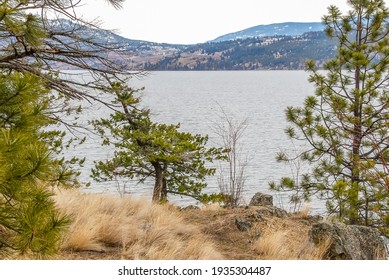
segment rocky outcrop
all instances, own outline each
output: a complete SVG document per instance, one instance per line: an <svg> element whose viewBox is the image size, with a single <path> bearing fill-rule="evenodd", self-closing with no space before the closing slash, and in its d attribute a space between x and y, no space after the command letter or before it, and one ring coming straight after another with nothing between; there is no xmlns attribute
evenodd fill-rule
<svg viewBox="0 0 389 280"><path fill-rule="evenodd" d="M273 216L281 218L284 218L288 216L287 212L284 210L273 206L273 196L266 194L265 194L258 192L252 198L249 204L249 206L260 206L256 211L255 215L256 221L261 221L263 220L263 216Z"/></svg>
<svg viewBox="0 0 389 280"><path fill-rule="evenodd" d="M240 231L251 231L253 224L264 221L271 217L284 218L288 216L287 212L284 210L273 206L273 196L269 195L258 192L252 198L250 202L249 206L245 206L245 209L247 209L247 215L243 216L238 216L234 218L235 224ZM257 236L261 235L258 232Z"/></svg>
<svg viewBox="0 0 389 280"><path fill-rule="evenodd" d="M340 223L321 222L313 225L310 231L310 238L316 245L327 240L330 242L324 258L335 260L364 260L387 259L387 253L385 243L381 237L379 231L373 228L369 227L353 225L347 225Z"/></svg>
<svg viewBox="0 0 389 280"><path fill-rule="evenodd" d="M274 207L263 207L265 208L257 209L256 212L259 221L262 220L263 216L271 216L280 218L284 218L288 216L288 213L284 210L280 208Z"/></svg>
<svg viewBox="0 0 389 280"><path fill-rule="evenodd" d="M273 206L273 197L270 195L265 194L258 192L252 198L249 204L249 206Z"/></svg>
<svg viewBox="0 0 389 280"><path fill-rule="evenodd" d="M178 208L182 211L187 211L194 210L198 210L201 209L197 206L193 205L187 205L189 206Z"/></svg>
<svg viewBox="0 0 389 280"><path fill-rule="evenodd" d="M252 227L252 223L249 221L241 217L235 217L235 224L240 231L250 231Z"/></svg>

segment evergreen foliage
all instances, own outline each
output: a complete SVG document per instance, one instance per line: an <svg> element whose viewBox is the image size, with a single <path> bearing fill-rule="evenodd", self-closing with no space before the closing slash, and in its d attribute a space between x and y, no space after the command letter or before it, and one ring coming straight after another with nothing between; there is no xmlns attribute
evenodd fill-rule
<svg viewBox="0 0 389 280"><path fill-rule="evenodd" d="M69 168L65 159L56 159L56 152L61 150L63 133L55 130L47 131L42 130L47 126L52 125L54 121L49 118L50 104L49 90L37 77L27 73L23 74L17 72L0 76L0 160L1 164L0 171L0 251L15 250L21 253L31 253L41 257L54 253L58 246L62 231L67 224L68 219L58 213L51 197L53 193L47 189L46 184L69 184L73 182L75 173Z"/></svg>
<svg viewBox="0 0 389 280"><path fill-rule="evenodd" d="M64 1L47 1L7 0L0 3L0 179L0 256L10 253L31 254L37 257L46 257L54 253L59 247L62 233L68 222L68 217L60 215L52 198L53 193L49 187L64 186L73 186L77 183L76 178L77 173L71 168L74 163L83 163L76 158L66 159L60 156L69 142L64 142L65 133L56 129L61 122L69 127L72 123L65 123L63 116L79 112L78 108L72 108L68 105L71 98L82 98L99 99L90 95L91 87L96 91L104 91L104 87L99 86L99 79L102 73L115 77L121 72L122 68L108 60L104 54L105 50L114 50L117 46L111 48L83 35L81 30L74 25L69 29L56 26L47 18L48 14L60 16L79 22L74 10L80 2ZM87 70L93 74L93 80L84 83L65 78L54 68L58 65ZM121 7L123 0L108 0L115 7ZM97 63L101 64L102 70L93 66Z"/></svg>
<svg viewBox="0 0 389 280"><path fill-rule="evenodd" d="M112 93L116 95L116 102L121 108L111 115L109 119L94 120L93 125L104 140L103 144L115 146L115 150L113 158L104 162L98 162L93 172L93 177L98 180L111 180L118 176L132 179L136 178L143 183L147 177L153 177L155 182L152 199L155 202L163 202L167 200L168 193L189 196L201 201L217 198L217 195L206 195L201 192L206 187L205 178L215 173L215 169L205 165L213 160L223 158L223 150L218 148L206 148L208 137L179 131L179 125L169 125L157 123L151 120L149 110L139 109L139 90L135 90L122 83L111 83Z"/></svg>
<svg viewBox="0 0 389 280"><path fill-rule="evenodd" d="M313 61L307 62L307 70L311 74L309 80L316 88L315 95L307 97L302 107L287 107L286 117L291 126L285 130L289 138L306 141L309 148L298 155L297 159L308 163L312 166L308 173L302 175L298 181L291 178L283 178L280 184L271 183L271 187L275 189L292 190L306 199L314 195L326 200L329 213L337 215L341 220L351 224L360 224L377 227L387 231L389 223L389 123L389 13L383 0L348 0L351 10L343 15L335 5L328 8L329 14L323 17L327 34L338 42L337 56L324 64L325 72L318 71ZM278 160L286 162L293 160L285 154L278 154Z"/></svg>

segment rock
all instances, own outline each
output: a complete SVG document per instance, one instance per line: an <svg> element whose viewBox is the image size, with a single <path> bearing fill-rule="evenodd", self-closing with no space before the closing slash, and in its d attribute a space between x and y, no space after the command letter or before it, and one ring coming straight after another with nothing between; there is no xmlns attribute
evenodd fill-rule
<svg viewBox="0 0 389 280"><path fill-rule="evenodd" d="M318 215L312 215L314 216L309 215L308 217L308 221L309 220L313 222L319 222L323 220L324 218L322 216Z"/></svg>
<svg viewBox="0 0 389 280"><path fill-rule="evenodd" d="M280 218L284 218L288 216L288 213L284 210L280 208L274 207L273 208L273 216Z"/></svg>
<svg viewBox="0 0 389 280"><path fill-rule="evenodd" d="M346 225L342 223L319 222L313 225L309 233L312 241L316 244L318 244L325 240L330 239L331 244L327 250L325 257L332 260L337 260L341 259L346 260L366 260L385 259L387 258L387 254L384 242L380 235L380 232L376 229L370 227L353 225Z"/></svg>
<svg viewBox="0 0 389 280"><path fill-rule="evenodd" d="M197 206L191 205L188 206L180 208L180 210L184 211L195 210L201 209Z"/></svg>
<svg viewBox="0 0 389 280"><path fill-rule="evenodd" d="M273 197L270 195L265 194L258 192L252 198L249 204L251 206L273 206Z"/></svg>
<svg viewBox="0 0 389 280"><path fill-rule="evenodd" d="M265 208L256 210L257 218L258 221L264 220L263 217L264 216L274 216L280 218L284 218L288 216L287 212L285 210L275 207L267 207Z"/></svg>
<svg viewBox="0 0 389 280"><path fill-rule="evenodd" d="M261 213L257 211L251 215L250 218L255 222L264 222L266 219L263 218L263 214L261 214Z"/></svg>
<svg viewBox="0 0 389 280"><path fill-rule="evenodd" d="M249 221L243 218L239 217L235 217L235 224L241 232L242 231L250 231L252 227L252 223Z"/></svg>
<svg viewBox="0 0 389 280"><path fill-rule="evenodd" d="M271 208L261 208L263 209L258 209L256 210L256 214L260 216L263 219L262 217L265 216L273 216L273 209Z"/></svg>

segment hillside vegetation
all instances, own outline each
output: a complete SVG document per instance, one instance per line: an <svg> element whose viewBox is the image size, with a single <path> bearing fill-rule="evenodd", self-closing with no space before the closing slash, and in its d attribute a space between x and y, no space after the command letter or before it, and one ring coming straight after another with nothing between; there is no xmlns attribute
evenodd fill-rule
<svg viewBox="0 0 389 280"><path fill-rule="evenodd" d="M309 32L302 35L292 36L285 36L255 37L230 41L212 42L190 46L164 58L157 62L150 62L144 63L143 67L147 70L249 70L272 69L304 69L305 63L307 59L313 59L320 65L333 56L335 51L335 44L325 36L325 32Z"/></svg>
<svg viewBox="0 0 389 280"><path fill-rule="evenodd" d="M135 70L157 71L168 70L246 70L275 69L304 69L307 59L314 59L319 66L334 56L336 50L335 43L326 36L321 23L290 23L270 25L255 27L222 36L212 41L190 45L170 44L133 40L119 36L110 31L91 28L66 20L53 21L54 28L68 30L76 28L80 30L84 37L94 37L99 44L107 43L118 48L121 52L109 51L109 58L119 64L124 64L128 69ZM100 67L99 61L95 66ZM63 65L56 65L62 68ZM311 25L315 27L310 29Z"/></svg>

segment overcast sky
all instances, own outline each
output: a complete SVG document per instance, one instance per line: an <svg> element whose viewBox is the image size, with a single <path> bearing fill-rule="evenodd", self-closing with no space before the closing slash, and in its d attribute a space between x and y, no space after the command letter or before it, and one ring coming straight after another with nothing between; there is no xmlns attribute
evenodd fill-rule
<svg viewBox="0 0 389 280"><path fill-rule="evenodd" d="M78 13L90 20L98 18L103 23L102 27L106 29L115 29L116 33L127 38L151 41L162 43L179 43L183 44L200 43L214 39L218 36L248 28L256 25L285 22L316 22L321 21L321 16L327 13L327 6L336 5L343 11L348 11L347 0L238 0L234 1L224 0L198 0L194 1L172 0L126 0L123 9L117 10L111 7L103 0L83 0L87 4L78 9Z"/></svg>

